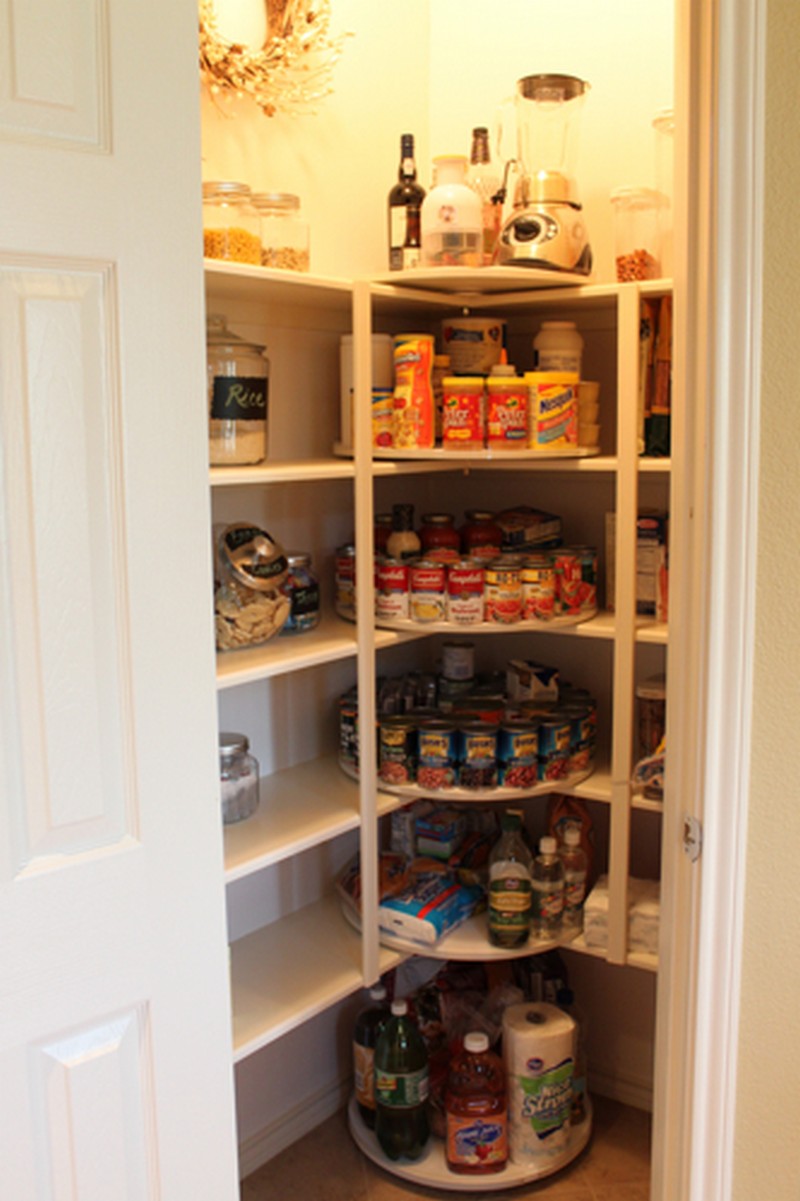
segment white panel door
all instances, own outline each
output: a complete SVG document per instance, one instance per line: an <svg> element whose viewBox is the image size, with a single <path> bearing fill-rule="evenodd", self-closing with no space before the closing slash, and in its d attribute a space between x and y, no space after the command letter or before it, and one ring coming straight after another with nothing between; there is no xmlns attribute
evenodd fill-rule
<svg viewBox="0 0 800 1201"><path fill-rule="evenodd" d="M231 1201L238 1195L216 743L205 410L196 0L0 0L0 617L0 1194L18 1201Z"/></svg>

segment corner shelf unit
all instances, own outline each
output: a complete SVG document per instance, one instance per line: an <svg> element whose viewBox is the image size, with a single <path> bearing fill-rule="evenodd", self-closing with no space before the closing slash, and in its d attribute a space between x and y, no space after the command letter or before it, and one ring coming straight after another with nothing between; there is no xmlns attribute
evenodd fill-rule
<svg viewBox="0 0 800 1201"><path fill-rule="evenodd" d="M322 569L323 618L316 630L217 656L219 701L237 706L259 727L270 691L317 674L332 691L344 675L358 687L362 714L374 711L376 674L382 655L437 637L426 629L375 629L372 572L357 572L357 623L344 622L333 610L332 536L338 539L349 521L359 563L370 564L376 492L406 487L433 488L443 475L464 489L488 479L492 487L530 486L570 495L579 507L583 489L604 488L616 507L616 607L577 625L535 631L537 652L559 656L561 647L603 657L609 663L611 710L605 751L592 775L562 790L601 807L608 820L609 936L606 950L587 947L580 937L567 944L572 952L655 971L655 957L630 954L626 944L632 815L641 811L657 822L660 806L631 795L636 655L666 654L668 628L635 615L635 520L641 483L669 495L671 461L639 459L635 440L640 298L670 293L669 280L645 284L597 285L536 280L529 271L441 272L434 278L347 281L205 261L207 310L224 311L233 327L266 344L271 359L269 459L256 467L211 468L210 481L215 522L264 513L265 526L287 545L279 520L301 545L304 532ZM415 949L382 944L377 926L379 821L409 799L380 790L373 740L362 746L360 779L354 781L339 769L335 747L334 710L328 702L307 720L318 725L318 752L271 747L262 777L260 808L252 819L225 829L225 880L229 890L346 839L358 839L362 862L363 928L358 932L344 920L331 878L319 894L259 926L257 917L230 945L235 1062L239 1062L376 979ZM371 450L371 332L423 328L435 331L442 316L458 308L503 313L520 347L543 316L564 317L589 324L591 353L602 367L601 414L605 439L597 456L569 459L444 461L442 456L401 461L373 458ZM355 451L350 458L337 453L339 338L346 331L354 334ZM462 949L465 957L481 957L482 940L465 930L443 941L437 955Z"/></svg>

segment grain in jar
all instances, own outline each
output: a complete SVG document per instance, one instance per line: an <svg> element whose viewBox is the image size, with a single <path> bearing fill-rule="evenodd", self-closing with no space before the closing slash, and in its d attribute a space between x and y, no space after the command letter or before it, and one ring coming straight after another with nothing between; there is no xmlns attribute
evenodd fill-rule
<svg viewBox="0 0 800 1201"><path fill-rule="evenodd" d="M211 466L255 464L263 461L267 453L267 431L269 364L264 347L240 337L229 330L224 315L209 315L207 319L207 398L209 417L209 459Z"/></svg>
<svg viewBox="0 0 800 1201"><path fill-rule="evenodd" d="M252 206L250 186L234 181L209 181L202 184L202 194L204 254L207 258L261 265L261 246L258 215Z"/></svg>
<svg viewBox="0 0 800 1201"><path fill-rule="evenodd" d="M309 227L302 215L300 201L297 195L284 192L268 192L252 194L252 204L259 217L261 246L261 264L266 267L308 273L310 265L309 238Z"/></svg>

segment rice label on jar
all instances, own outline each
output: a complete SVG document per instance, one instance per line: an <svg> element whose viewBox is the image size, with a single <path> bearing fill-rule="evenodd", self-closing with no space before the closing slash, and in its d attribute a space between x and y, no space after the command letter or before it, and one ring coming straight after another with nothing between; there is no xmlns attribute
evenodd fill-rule
<svg viewBox="0 0 800 1201"><path fill-rule="evenodd" d="M211 418L215 420L266 420L268 401L268 379L256 377L237 377L215 376L213 382L210 411Z"/></svg>

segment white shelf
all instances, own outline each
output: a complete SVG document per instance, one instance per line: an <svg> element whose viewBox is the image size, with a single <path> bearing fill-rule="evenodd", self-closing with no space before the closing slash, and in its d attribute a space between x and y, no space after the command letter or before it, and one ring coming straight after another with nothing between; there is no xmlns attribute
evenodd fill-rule
<svg viewBox="0 0 800 1201"><path fill-rule="evenodd" d="M449 295L476 294L481 298L488 295L519 291L525 292L587 285L591 278L581 274L531 267L494 266L478 268L460 267L422 267L370 277L374 286L443 293Z"/></svg>
<svg viewBox="0 0 800 1201"><path fill-rule="evenodd" d="M354 464L337 458L326 459L273 462L241 466L216 466L210 468L210 483L213 488L308 482L339 479L350 480L354 479Z"/></svg>
<svg viewBox="0 0 800 1201"><path fill-rule="evenodd" d="M363 987L360 935L343 920L338 898L331 895L234 942L230 947L234 1062L239 1062ZM386 972L403 957L384 949L380 955L380 973Z"/></svg>
<svg viewBox="0 0 800 1201"><path fill-rule="evenodd" d="M405 449L388 448L384 450L373 448L372 456L375 461L387 460L399 462L408 461L449 464L450 463L489 464L493 466L515 462L519 464L528 464L558 461L566 461L570 462L598 456L599 452L597 448L580 447L568 448L555 448L547 452L527 449L502 451L490 449L476 450L446 450L440 447L425 449Z"/></svg>
<svg viewBox="0 0 800 1201"><path fill-rule="evenodd" d="M583 1122L571 1128L565 1145L556 1151L525 1164L517 1164L509 1160L501 1172L482 1175L472 1175L452 1172L447 1165L443 1141L432 1137L421 1158L415 1161L391 1159L383 1153L374 1132L369 1130L361 1120L355 1098L351 1099L348 1109L348 1117L350 1132L359 1149L371 1160L387 1172L420 1186L464 1193L481 1194L485 1197L493 1196L496 1191L513 1188L545 1178L563 1169L577 1157L588 1143L592 1127L592 1111L590 1099L586 1096L586 1116Z"/></svg>
<svg viewBox="0 0 800 1201"><path fill-rule="evenodd" d="M549 621L539 620L523 620L511 623L485 621L467 624L444 621L440 622L424 622L403 618L375 620L376 628L409 633L446 633L452 635L468 636L563 631L577 632L580 626L592 622L598 615L594 612L575 617L556 617ZM599 623L595 630L595 636L613 637L613 628L610 634L606 632L608 628L607 623Z"/></svg>
<svg viewBox="0 0 800 1201"><path fill-rule="evenodd" d="M260 804L253 817L224 827L225 881L229 883L329 840L357 827L360 819L358 790L354 782L339 770L336 756L328 756L276 772L260 781Z"/></svg>
<svg viewBox="0 0 800 1201"><path fill-rule="evenodd" d="M497 452L491 460L474 459L464 462L457 455L448 453L437 460L410 459L401 461L376 459L371 466L376 477L453 472L468 473L472 471L485 472L529 472L558 474L587 473L594 474L613 473L617 470L617 457L597 454L592 457L578 457L560 458L542 455L538 459L520 458L509 452L507 456ZM335 453L346 455L353 453L340 447L338 442L335 446Z"/></svg>
<svg viewBox="0 0 800 1201"><path fill-rule="evenodd" d="M660 645L668 645L668 624L657 622L651 619L639 617L636 621L635 637L637 642Z"/></svg>
<svg viewBox="0 0 800 1201"><path fill-rule="evenodd" d="M208 259L204 261L206 290L216 299L262 303L268 298L271 306L280 307L328 309L350 319L353 289L352 280L265 268L253 265Z"/></svg>
<svg viewBox="0 0 800 1201"><path fill-rule="evenodd" d="M311 631L284 636L278 635L261 645L235 650L217 652L217 685L219 690L296 671L305 668L354 656L356 652L355 626L329 613L323 616L319 625Z"/></svg>
<svg viewBox="0 0 800 1201"><path fill-rule="evenodd" d="M397 796L407 801L417 799L432 799L447 804L500 802L511 804L535 797L548 795L554 792L567 792L574 796L576 787L591 775L591 770L574 774L563 779L554 779L542 781L530 788L513 788L498 786L494 788L472 789L461 787L433 790L414 784L391 785L379 779L379 785L383 791Z"/></svg>
<svg viewBox="0 0 800 1201"><path fill-rule="evenodd" d="M640 457L638 460L638 470L643 473L650 474L669 474L671 471L671 459L668 457Z"/></svg>

